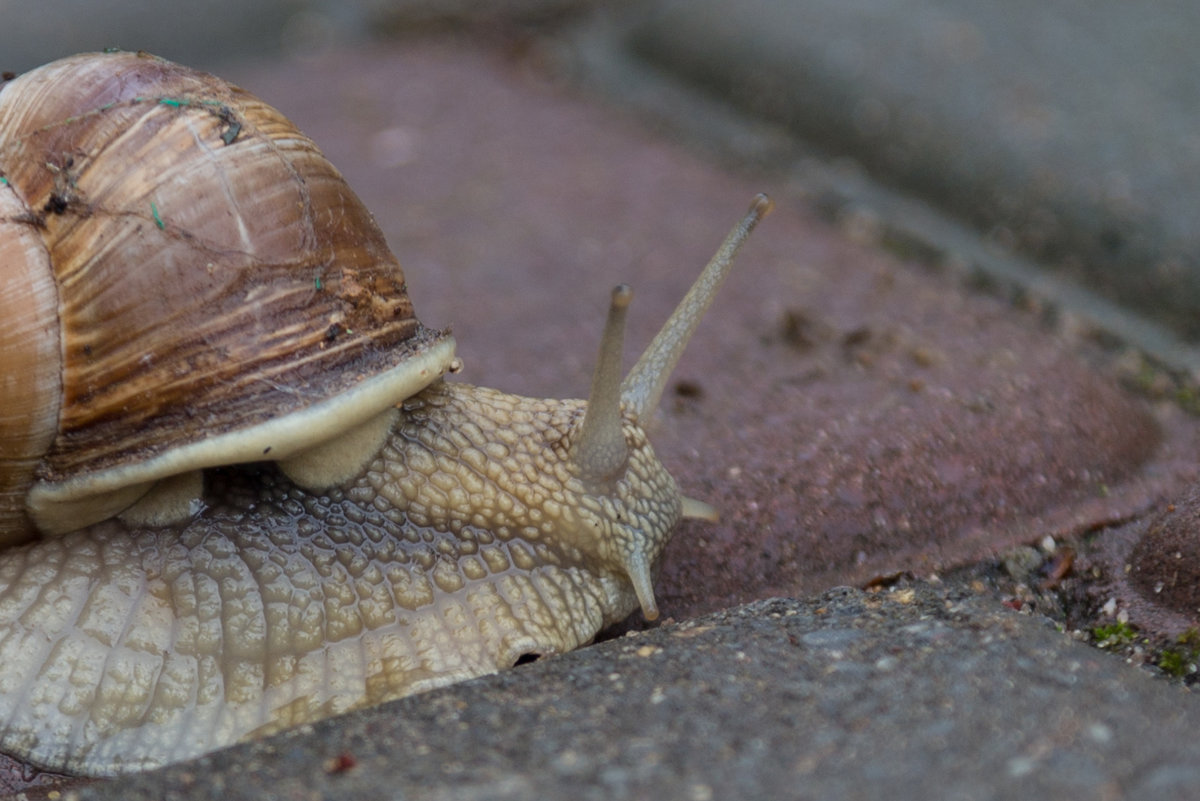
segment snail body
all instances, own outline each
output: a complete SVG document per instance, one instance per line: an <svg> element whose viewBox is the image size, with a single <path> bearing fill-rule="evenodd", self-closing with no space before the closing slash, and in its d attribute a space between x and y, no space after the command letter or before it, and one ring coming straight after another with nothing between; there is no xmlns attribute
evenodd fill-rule
<svg viewBox="0 0 1200 801"><path fill-rule="evenodd" d="M647 618L658 616L651 584L663 548L680 517L714 517L710 507L682 496L642 429L692 331L727 273L737 248L771 205L760 195L627 377L620 376L624 316L632 291L615 289L588 401L531 399L441 379L456 368L452 337L422 326L412 313L402 273L367 212L311 143L274 110L218 79L139 54L97 54L56 62L8 84L0 93L0 264L6 272L4 299L40 335L0 338L8 392L18 383L62 387L56 400L12 399L0 422L0 632L0 749L50 769L100 776L154 767L245 739L511 666L523 655L570 651L640 606ZM110 340L101 330L143 310L120 292L156 293L141 281L178 282L197 272L201 289L158 292L160 316ZM175 157L159 176L111 176L110 154L142 164L163 146ZM40 111L59 84L84 95L81 108ZM264 192L284 211L254 213L250 190ZM154 345L154 329L166 327L171 344ZM200 210L168 189L189 188ZM74 287L98 279L99 297ZM81 138L78 120L101 122ZM252 156L225 163L241 147Z"/></svg>

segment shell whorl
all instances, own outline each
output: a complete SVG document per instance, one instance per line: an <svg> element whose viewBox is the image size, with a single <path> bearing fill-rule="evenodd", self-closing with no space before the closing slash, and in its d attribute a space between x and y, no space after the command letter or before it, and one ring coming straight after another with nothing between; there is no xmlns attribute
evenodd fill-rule
<svg viewBox="0 0 1200 801"><path fill-rule="evenodd" d="M0 263L5 273L0 292L0 361L0 395L4 400L0 405L0 524L0 545L27 537L25 497L40 459L56 436L60 403L61 361L59 333L57 325L57 292L52 278L48 255L37 231L20 217L25 213L24 205L8 183L0 180Z"/></svg>

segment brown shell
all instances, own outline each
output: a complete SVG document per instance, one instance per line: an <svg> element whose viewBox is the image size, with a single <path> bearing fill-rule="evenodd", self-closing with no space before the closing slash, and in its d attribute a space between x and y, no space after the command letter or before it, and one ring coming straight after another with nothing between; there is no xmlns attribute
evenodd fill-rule
<svg viewBox="0 0 1200 801"><path fill-rule="evenodd" d="M9 474L35 460L37 483L66 499L90 492L91 477L100 477L104 489L234 459L213 457L217 440L267 450L282 434L256 442L240 434L319 407L337 417L334 399L406 369L411 356L422 353L420 387L441 375L453 356L453 340L418 323L409 300L402 271L371 216L317 147L277 110L222 80L148 55L122 52L75 56L38 68L0 87L0 244L3 392L23 394L22 401L1 400L0 503L10 506L23 489ZM45 424L29 421L34 413L58 417L47 449ZM166 455L188 445L202 456L178 464ZM344 429L404 396L355 412ZM286 456L283 442L252 459ZM306 417L298 430L323 429L325 424ZM15 525L1 520L0 543ZM129 469L158 460L163 467ZM413 381L396 379L411 393ZM45 395L49 383L60 398Z"/></svg>

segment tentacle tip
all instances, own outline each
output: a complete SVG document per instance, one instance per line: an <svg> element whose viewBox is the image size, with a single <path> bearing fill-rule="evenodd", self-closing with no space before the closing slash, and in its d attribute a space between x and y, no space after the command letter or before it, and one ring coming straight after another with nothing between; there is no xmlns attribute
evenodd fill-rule
<svg viewBox="0 0 1200 801"><path fill-rule="evenodd" d="M772 199L764 193L760 193L755 196L749 211L757 218L760 219L771 213L774 208L774 203Z"/></svg>
<svg viewBox="0 0 1200 801"><path fill-rule="evenodd" d="M633 297L633 290L630 285L622 283L615 286L612 291L611 302L614 308L622 309L628 307Z"/></svg>
<svg viewBox="0 0 1200 801"><path fill-rule="evenodd" d="M648 564L641 555L635 555L628 559L625 567L627 575L633 585L634 590L645 620L652 621L658 618L659 612L653 592L653 581Z"/></svg>
<svg viewBox="0 0 1200 801"><path fill-rule="evenodd" d="M682 504L681 513L682 517L687 518L701 519L711 522L719 522L719 513L717 509L705 502L684 496L680 499Z"/></svg>

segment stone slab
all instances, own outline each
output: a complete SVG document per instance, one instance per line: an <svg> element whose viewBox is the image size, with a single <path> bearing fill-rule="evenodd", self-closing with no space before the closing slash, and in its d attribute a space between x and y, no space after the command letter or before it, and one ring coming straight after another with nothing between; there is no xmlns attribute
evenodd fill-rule
<svg viewBox="0 0 1200 801"><path fill-rule="evenodd" d="M780 121L828 155L854 159L879 180L931 201L949 214L967 220L996 245L1029 254L1046 267L1170 325L1193 340L1200 334L1200 242L1194 222L1200 211L1200 147L1196 75L1200 9L1184 0L1144 6L1115 1L1054 3L929 0L707 0L663 1L651 6L634 31L632 48L640 55L751 112Z"/></svg>
<svg viewBox="0 0 1200 801"><path fill-rule="evenodd" d="M1144 403L1121 387L1114 374L1088 364L1101 355L1027 313L882 250L876 241L823 219L787 180L732 174L624 116L619 109L575 95L534 53L479 48L470 39L429 41L277 65L233 67L233 77L286 110L326 151L375 213L405 267L417 312L428 325L452 325L466 366L461 380L537 397L586 395L609 289L622 280L635 287L627 346L631 356L650 337L757 190L775 194L779 209L761 225L688 351L652 430L656 449L690 494L715 504L724 514L719 525L686 523L670 547L659 592L666 614L689 615L769 595L810 592L901 570L936 571L990 555L1018 542L1088 530L1147 509L1195 473L1190 449L1197 427L1176 410Z"/></svg>
<svg viewBox="0 0 1200 801"><path fill-rule="evenodd" d="M1200 781L1200 743L1192 736L1199 711L1195 696L1127 668L1120 660L1070 639L1036 617L1017 614L991 601L918 583L872 594L842 587L803 601L774 599L629 637L339 719L176 767L70 791L71 799L403 799L656 799L686 801L721 798L832 799L911 799L1188 798Z"/></svg>

